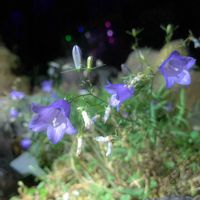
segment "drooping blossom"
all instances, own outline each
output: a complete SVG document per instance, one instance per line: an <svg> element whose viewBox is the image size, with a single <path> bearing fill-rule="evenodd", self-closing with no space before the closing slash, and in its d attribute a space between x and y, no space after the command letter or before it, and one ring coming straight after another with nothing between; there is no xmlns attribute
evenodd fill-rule
<svg viewBox="0 0 200 200"><path fill-rule="evenodd" d="M79 46L78 45L74 45L73 49L72 50L72 55L74 63L76 69L80 69L81 67L81 50Z"/></svg>
<svg viewBox="0 0 200 200"><path fill-rule="evenodd" d="M106 123L106 122L108 119L110 115L111 111L111 107L108 105L105 110L105 112L103 118L104 123Z"/></svg>
<svg viewBox="0 0 200 200"><path fill-rule="evenodd" d="M170 88L176 83L182 85L189 85L191 82L191 78L189 72L189 71L195 63L196 61L194 58L186 56L181 56L178 51L173 51L167 59L163 62L159 68L160 73L162 74L165 80L167 89L168 88Z"/></svg>
<svg viewBox="0 0 200 200"><path fill-rule="evenodd" d="M100 116L98 115L96 115L91 118L87 112L81 107L78 107L77 110L81 111L82 119L83 117L84 125L86 130L89 131L93 130L94 126L94 124Z"/></svg>
<svg viewBox="0 0 200 200"><path fill-rule="evenodd" d="M112 137L108 136L98 136L93 139L99 142L104 143L105 143L111 140L109 139Z"/></svg>
<svg viewBox="0 0 200 200"><path fill-rule="evenodd" d="M47 131L47 135L49 140L54 144L58 143L63 137L65 133L71 135L75 134L77 132L75 128L72 125L69 118L70 114L70 105L67 101L63 100L58 100L48 106L43 106L35 104L32 104L32 111L36 113L36 114L31 121L29 125L29 127L32 131L36 132L40 132Z"/></svg>
<svg viewBox="0 0 200 200"><path fill-rule="evenodd" d="M31 139L27 138L23 138L20 142L20 147L21 145L22 149L27 150L29 149L32 143Z"/></svg>
<svg viewBox="0 0 200 200"><path fill-rule="evenodd" d="M14 100L20 100L24 98L25 96L25 94L23 92L19 91L13 90L10 94L11 99Z"/></svg>
<svg viewBox="0 0 200 200"><path fill-rule="evenodd" d="M97 142L107 144L106 154L105 154L107 157L111 155L112 153L112 141L113 137L111 136L98 136L93 139L97 141Z"/></svg>
<svg viewBox="0 0 200 200"><path fill-rule="evenodd" d="M78 137L77 141L77 145L76 156L80 156L82 151L83 143L83 138L82 137Z"/></svg>
<svg viewBox="0 0 200 200"><path fill-rule="evenodd" d="M128 87L127 85L123 84L113 84L109 83L108 85L104 86L104 88L110 95L111 93L111 96L109 104L112 107L116 107L117 111L119 111L121 104L125 101L133 96L134 92L134 87Z"/></svg>
<svg viewBox="0 0 200 200"><path fill-rule="evenodd" d="M42 82L41 85L43 92L45 92L50 93L52 90L53 85L53 81L51 80L46 80Z"/></svg>

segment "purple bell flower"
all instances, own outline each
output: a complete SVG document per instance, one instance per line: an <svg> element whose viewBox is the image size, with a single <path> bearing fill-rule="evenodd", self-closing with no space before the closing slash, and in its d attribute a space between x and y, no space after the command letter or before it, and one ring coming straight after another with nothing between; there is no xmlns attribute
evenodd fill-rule
<svg viewBox="0 0 200 200"><path fill-rule="evenodd" d="M43 81L41 85L42 87L43 92L47 92L48 93L52 91L53 83L53 81L51 80L46 80L44 81Z"/></svg>
<svg viewBox="0 0 200 200"><path fill-rule="evenodd" d="M109 83L108 85L104 86L104 88L108 93L112 95L110 99L110 103L109 101L110 106L118 108L117 109L117 111L119 111L121 104L126 100L132 97L134 93L134 87L128 87L127 85L123 84L113 84Z"/></svg>
<svg viewBox="0 0 200 200"><path fill-rule="evenodd" d="M13 90L10 94L10 98L11 96L12 100L20 100L24 98L25 96L25 94L24 93L19 91Z"/></svg>
<svg viewBox="0 0 200 200"><path fill-rule="evenodd" d="M20 147L21 145L22 149L27 150L29 149L32 143L31 139L27 138L23 138L20 142Z"/></svg>
<svg viewBox="0 0 200 200"><path fill-rule="evenodd" d="M33 118L29 124L29 127L32 131L36 132L40 132L47 131L47 135L49 140L54 144L58 143L61 140L65 133L71 135L76 133L77 131L72 125L69 119L70 113L70 105L67 101L63 100L58 100L48 106L43 106L35 104L32 104L32 111L36 113L36 114Z"/></svg>
<svg viewBox="0 0 200 200"><path fill-rule="evenodd" d="M166 86L167 88L171 88L175 83L182 85L189 85L191 82L191 78L189 72L190 68L194 65L196 61L194 58L186 56L181 56L178 51L173 51L167 59L163 62L159 68L160 73L162 74L166 82Z"/></svg>
<svg viewBox="0 0 200 200"><path fill-rule="evenodd" d="M16 119L19 115L19 113L17 109L13 108L11 108L9 113L11 118L12 118Z"/></svg>

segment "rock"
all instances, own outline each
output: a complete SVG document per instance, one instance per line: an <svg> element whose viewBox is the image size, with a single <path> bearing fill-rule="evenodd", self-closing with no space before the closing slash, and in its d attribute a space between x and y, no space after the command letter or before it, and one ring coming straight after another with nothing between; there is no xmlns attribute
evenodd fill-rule
<svg viewBox="0 0 200 200"><path fill-rule="evenodd" d="M159 90L161 86L165 87L165 83L164 79L160 73L157 70L161 63L168 57L171 52L175 50L179 51L181 55L188 55L188 53L187 49L184 45L184 44L183 40L174 40L165 45L158 51L153 49L147 48L142 48L137 50L133 52L129 55L125 64L126 65L127 65L133 74L137 74L138 72L142 72L149 66L151 67L156 74L153 80L153 90L155 91ZM200 131L200 94L199 90L200 84L200 73L199 71L191 70L191 79L192 81L190 85L185 87L186 107L187 110L191 113L190 116L190 123L193 129L199 131ZM175 105L178 100L179 96L180 86L175 86L169 91L171 91L169 99L175 99L174 103Z"/></svg>
<svg viewBox="0 0 200 200"><path fill-rule="evenodd" d="M23 76L17 76L12 72L15 70L17 70L17 68L19 65L19 58L3 45L0 45L0 96L4 95L11 91L14 87L15 88L22 91L29 92L30 88L30 85L29 80L27 77Z"/></svg>
<svg viewBox="0 0 200 200"><path fill-rule="evenodd" d="M156 50L149 48L142 48L137 50L136 50L130 53L128 57L126 62L125 63L126 66L128 66L132 73L136 75L138 73L143 71L149 66L156 70L156 68L159 64L160 63L159 58L160 52Z"/></svg>
<svg viewBox="0 0 200 200"><path fill-rule="evenodd" d="M130 53L125 63L125 65L127 65L129 67L133 74L137 74L139 72L143 72L147 67L151 67L154 72L157 71L157 70L160 65L169 55L173 50L175 50L179 51L181 55L188 55L188 53L187 49L184 45L183 40L179 39L181 40L175 40L170 42L165 45L159 50L157 50L149 48L141 48L134 51Z"/></svg>

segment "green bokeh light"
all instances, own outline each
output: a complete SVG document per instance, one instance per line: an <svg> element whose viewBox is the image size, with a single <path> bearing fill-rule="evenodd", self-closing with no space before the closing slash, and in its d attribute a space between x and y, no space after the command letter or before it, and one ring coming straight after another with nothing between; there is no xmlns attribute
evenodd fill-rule
<svg viewBox="0 0 200 200"><path fill-rule="evenodd" d="M68 42L71 42L72 40L72 36L68 34L65 36L65 40Z"/></svg>

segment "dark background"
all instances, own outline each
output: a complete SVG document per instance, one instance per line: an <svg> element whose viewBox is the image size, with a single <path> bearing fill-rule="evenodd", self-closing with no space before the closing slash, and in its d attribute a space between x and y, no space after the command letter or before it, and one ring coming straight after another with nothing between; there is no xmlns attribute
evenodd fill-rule
<svg viewBox="0 0 200 200"><path fill-rule="evenodd" d="M20 56L22 63L20 72L24 74L30 75L35 66L41 66L40 73L46 73L46 63L51 60L55 59L62 56L66 57L71 55L71 49L74 44L79 44L86 56L91 53L96 57L103 59L105 63L119 67L126 59L128 54L131 50L132 38L125 32L134 28L142 28L144 29L140 36L140 46L149 46L157 49L161 48L164 42L164 32L161 30L160 25L166 25L170 23L179 26L173 38L183 38L187 37L189 28L198 38L200 35L200 7L197 2L193 1L184 2L166 1L160 1L160 3L153 1L115 0L88 0L78 1L40 0L9 0L5 1L1 1L0 12L0 32L1 38L7 47ZM104 24L107 19L111 22L115 40L114 44L109 44L106 40L106 29ZM70 43L65 40L65 34L69 34L73 37ZM90 40L86 40L85 33L90 32L91 36ZM80 27L85 28L80 33Z"/></svg>

